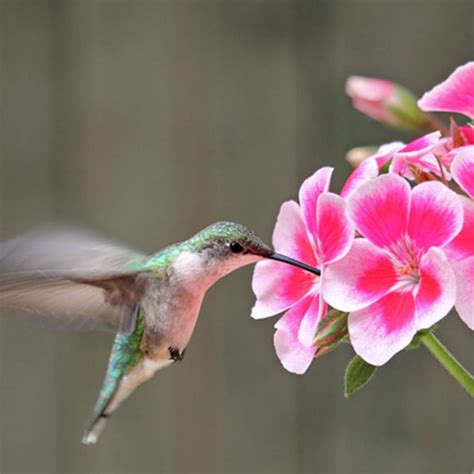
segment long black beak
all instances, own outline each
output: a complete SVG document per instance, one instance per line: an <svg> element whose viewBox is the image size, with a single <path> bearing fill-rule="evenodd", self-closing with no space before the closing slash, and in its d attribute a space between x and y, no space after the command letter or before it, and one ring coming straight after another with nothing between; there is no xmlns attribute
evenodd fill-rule
<svg viewBox="0 0 474 474"><path fill-rule="evenodd" d="M268 257L268 258L281 262L298 267L307 271L314 274L319 275L322 273L316 268L299 261L278 253L273 253L272 255Z"/></svg>

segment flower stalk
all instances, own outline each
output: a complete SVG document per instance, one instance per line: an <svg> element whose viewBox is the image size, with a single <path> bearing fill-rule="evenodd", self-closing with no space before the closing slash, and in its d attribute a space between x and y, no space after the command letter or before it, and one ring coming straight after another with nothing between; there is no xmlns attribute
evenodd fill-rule
<svg viewBox="0 0 474 474"><path fill-rule="evenodd" d="M472 397L474 397L474 378L457 360L448 350L436 337L433 333L429 332L420 339L423 343L432 354L459 384Z"/></svg>

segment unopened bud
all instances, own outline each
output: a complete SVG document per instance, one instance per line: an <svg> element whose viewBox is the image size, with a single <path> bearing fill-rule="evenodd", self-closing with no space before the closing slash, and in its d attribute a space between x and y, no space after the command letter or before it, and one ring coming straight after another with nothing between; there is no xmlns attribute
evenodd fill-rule
<svg viewBox="0 0 474 474"><path fill-rule="evenodd" d="M346 83L346 92L348 96L352 98L353 104L355 108L373 119L390 126L398 128L423 131L432 130L433 127L431 117L420 109L417 104L417 99L409 90L402 86L386 80L374 78L355 76L350 76Z"/></svg>
<svg viewBox="0 0 474 474"><path fill-rule="evenodd" d="M320 357L336 347L348 334L347 323L347 319L348 313L343 312L333 309L326 316L320 323L314 340L314 344L317 348L316 357Z"/></svg>
<svg viewBox="0 0 474 474"><path fill-rule="evenodd" d="M367 146L363 147L356 147L349 150L346 155L346 159L353 168L355 168L361 164L365 160L377 152L377 147L373 146Z"/></svg>

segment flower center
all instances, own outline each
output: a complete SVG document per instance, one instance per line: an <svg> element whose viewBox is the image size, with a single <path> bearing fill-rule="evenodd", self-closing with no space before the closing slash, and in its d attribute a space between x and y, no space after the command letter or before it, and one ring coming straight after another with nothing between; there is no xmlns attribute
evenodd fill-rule
<svg viewBox="0 0 474 474"><path fill-rule="evenodd" d="M406 237L391 248L391 256L398 275L398 281L400 289L404 289L410 291L415 289L420 280L418 259L416 258L416 254L413 250L409 239Z"/></svg>
<svg viewBox="0 0 474 474"><path fill-rule="evenodd" d="M390 248L392 260L397 271L398 276L398 280L402 287L408 286L413 290L420 280L419 269L419 257L414 250L409 238L406 236Z"/></svg>
<svg viewBox="0 0 474 474"><path fill-rule="evenodd" d="M417 275L417 265L414 263L410 262L409 264L403 265L398 268L398 272L400 276L415 276L416 273Z"/></svg>
<svg viewBox="0 0 474 474"><path fill-rule="evenodd" d="M399 277L398 281L400 285L400 289L414 290L420 281L420 277L417 264L413 262L410 262L403 264L400 261L397 266L397 272Z"/></svg>

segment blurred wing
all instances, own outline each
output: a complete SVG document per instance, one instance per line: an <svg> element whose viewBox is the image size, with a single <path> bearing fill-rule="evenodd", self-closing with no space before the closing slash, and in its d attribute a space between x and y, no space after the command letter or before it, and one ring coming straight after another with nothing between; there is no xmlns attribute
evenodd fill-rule
<svg viewBox="0 0 474 474"><path fill-rule="evenodd" d="M0 268L17 272L45 272L54 274L63 273L70 275L102 276L107 275L113 275L117 272L122 273L135 261L139 263L145 259L144 255L119 244L112 242L85 230L68 227L50 227L37 230L14 238L0 245Z"/></svg>
<svg viewBox="0 0 474 474"><path fill-rule="evenodd" d="M7 314L25 315L34 321L59 329L78 330L107 330L129 332L134 326L134 308L144 295L149 279L139 271L146 259L144 255L84 231L71 228L51 228L40 230L15 238L0 245L0 313Z"/></svg>

